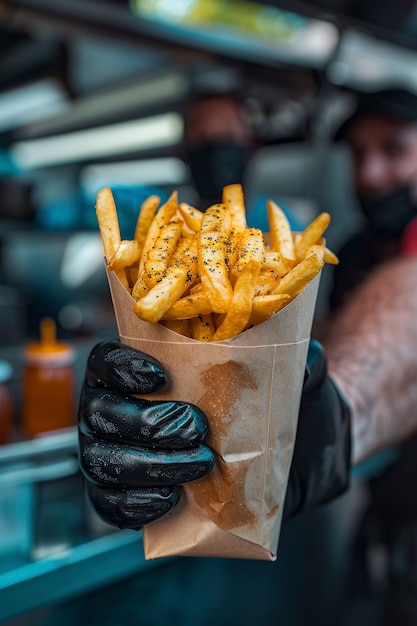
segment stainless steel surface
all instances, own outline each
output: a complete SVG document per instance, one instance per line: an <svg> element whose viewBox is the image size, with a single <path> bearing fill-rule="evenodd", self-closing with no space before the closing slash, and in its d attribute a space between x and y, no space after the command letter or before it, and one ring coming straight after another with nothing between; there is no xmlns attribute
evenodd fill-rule
<svg viewBox="0 0 417 626"><path fill-rule="evenodd" d="M8 571L0 574L0 623L38 608L76 597L158 565L162 564L165 560L151 561L144 561L141 534L134 531L119 531L112 534L89 541L55 555L33 562L17 564Z"/></svg>
<svg viewBox="0 0 417 626"><path fill-rule="evenodd" d="M49 454L77 453L77 436L76 427L70 429L56 432L31 440L20 441L4 446L0 447L0 467L18 461L31 459L44 458Z"/></svg>
<svg viewBox="0 0 417 626"><path fill-rule="evenodd" d="M117 530L99 519L86 499L78 459L77 431L75 427L50 433L31 440L20 440L0 447L0 623L65 600L70 600L106 585L111 584L162 562L145 562L143 553L141 532ZM14 365L16 388L19 393L19 350L7 350L7 355ZM91 344L87 342L78 348L79 374L80 379Z"/></svg>
<svg viewBox="0 0 417 626"><path fill-rule="evenodd" d="M42 607L73 598L117 581L156 564L144 561L141 532L121 531L107 525L99 519L85 498L77 456L77 435L76 428L43 436L35 440L18 442L0 447L0 623Z"/></svg>

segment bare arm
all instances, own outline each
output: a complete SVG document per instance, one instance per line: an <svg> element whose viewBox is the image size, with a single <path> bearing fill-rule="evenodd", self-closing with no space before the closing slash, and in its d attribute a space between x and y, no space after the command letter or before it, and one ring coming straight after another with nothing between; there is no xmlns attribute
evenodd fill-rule
<svg viewBox="0 0 417 626"><path fill-rule="evenodd" d="M329 373L339 386L351 405L352 413L353 463L358 463L385 446L401 441L417 431L417 257L390 262L374 272L352 297L335 319L323 342L328 359Z"/></svg>

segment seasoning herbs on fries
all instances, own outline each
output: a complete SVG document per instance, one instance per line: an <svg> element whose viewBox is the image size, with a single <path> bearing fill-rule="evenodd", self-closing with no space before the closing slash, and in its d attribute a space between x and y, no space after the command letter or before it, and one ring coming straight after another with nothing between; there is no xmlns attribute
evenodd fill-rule
<svg viewBox="0 0 417 626"><path fill-rule="evenodd" d="M153 323L160 323L175 331L199 341L217 341L229 339L274 315L299 294L320 271L325 263L338 264L338 258L326 247L323 235L330 222L330 214L323 212L301 233L293 234L284 213L273 201L268 201L267 207L270 230L268 243L260 230L247 227L242 187L237 184L223 188L222 202L209 207L204 213L185 203L179 203L176 191L161 207L158 196L150 196L139 209L133 240L121 240L116 207L110 187L103 188L97 195L96 212L108 269L114 271L135 301L133 310L141 319Z"/></svg>

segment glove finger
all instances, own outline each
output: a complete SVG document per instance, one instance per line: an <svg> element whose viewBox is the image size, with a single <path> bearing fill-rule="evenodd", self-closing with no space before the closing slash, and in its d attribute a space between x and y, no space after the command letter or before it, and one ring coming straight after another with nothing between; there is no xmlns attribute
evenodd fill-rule
<svg viewBox="0 0 417 626"><path fill-rule="evenodd" d="M139 529L144 525L168 513L176 504L179 499L179 489L175 487L128 489L123 490L99 486L90 483L85 486L91 504L101 519L110 524L120 528Z"/></svg>
<svg viewBox="0 0 417 626"><path fill-rule="evenodd" d="M117 339L97 344L92 350L88 358L86 374L87 384L93 386L109 387L121 391L133 394L145 394L159 391L166 383L166 378L161 364L151 356L122 344Z"/></svg>
<svg viewBox="0 0 417 626"><path fill-rule="evenodd" d="M103 439L171 449L181 449L190 448L203 441L207 431L207 422L204 414L198 407L184 402L162 401L150 401L132 396L127 396L108 390L85 387L82 392L79 413L79 424L80 432L85 435L93 435Z"/></svg>
<svg viewBox="0 0 417 626"><path fill-rule="evenodd" d="M148 487L157 485L172 486L198 479L213 469L214 465L214 454L209 447L202 444L185 452L177 451L149 449L94 440L80 436L80 465L85 476L93 482L104 485L123 487Z"/></svg>
<svg viewBox="0 0 417 626"><path fill-rule="evenodd" d="M303 390L303 394L306 394L318 388L323 382L327 374L327 361L325 355L324 349L318 341L310 339L307 357L306 368Z"/></svg>
<svg viewBox="0 0 417 626"><path fill-rule="evenodd" d="M331 500L345 492L350 483L350 465L351 447L350 424L350 409L332 379L328 376L322 385L311 394L303 395L297 430L295 447L290 472L283 517L285 521L302 510L307 510Z"/></svg>

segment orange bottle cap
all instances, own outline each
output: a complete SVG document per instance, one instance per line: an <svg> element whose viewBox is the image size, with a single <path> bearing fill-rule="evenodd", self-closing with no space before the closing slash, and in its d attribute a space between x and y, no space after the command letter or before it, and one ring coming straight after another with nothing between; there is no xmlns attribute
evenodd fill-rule
<svg viewBox="0 0 417 626"><path fill-rule="evenodd" d="M56 325L54 320L50 318L43 318L40 324L40 341L36 342L32 342L27 345L25 349L25 356L28 363L36 364L61 365L69 363L73 360L74 353L72 348L69 344L56 340Z"/></svg>

